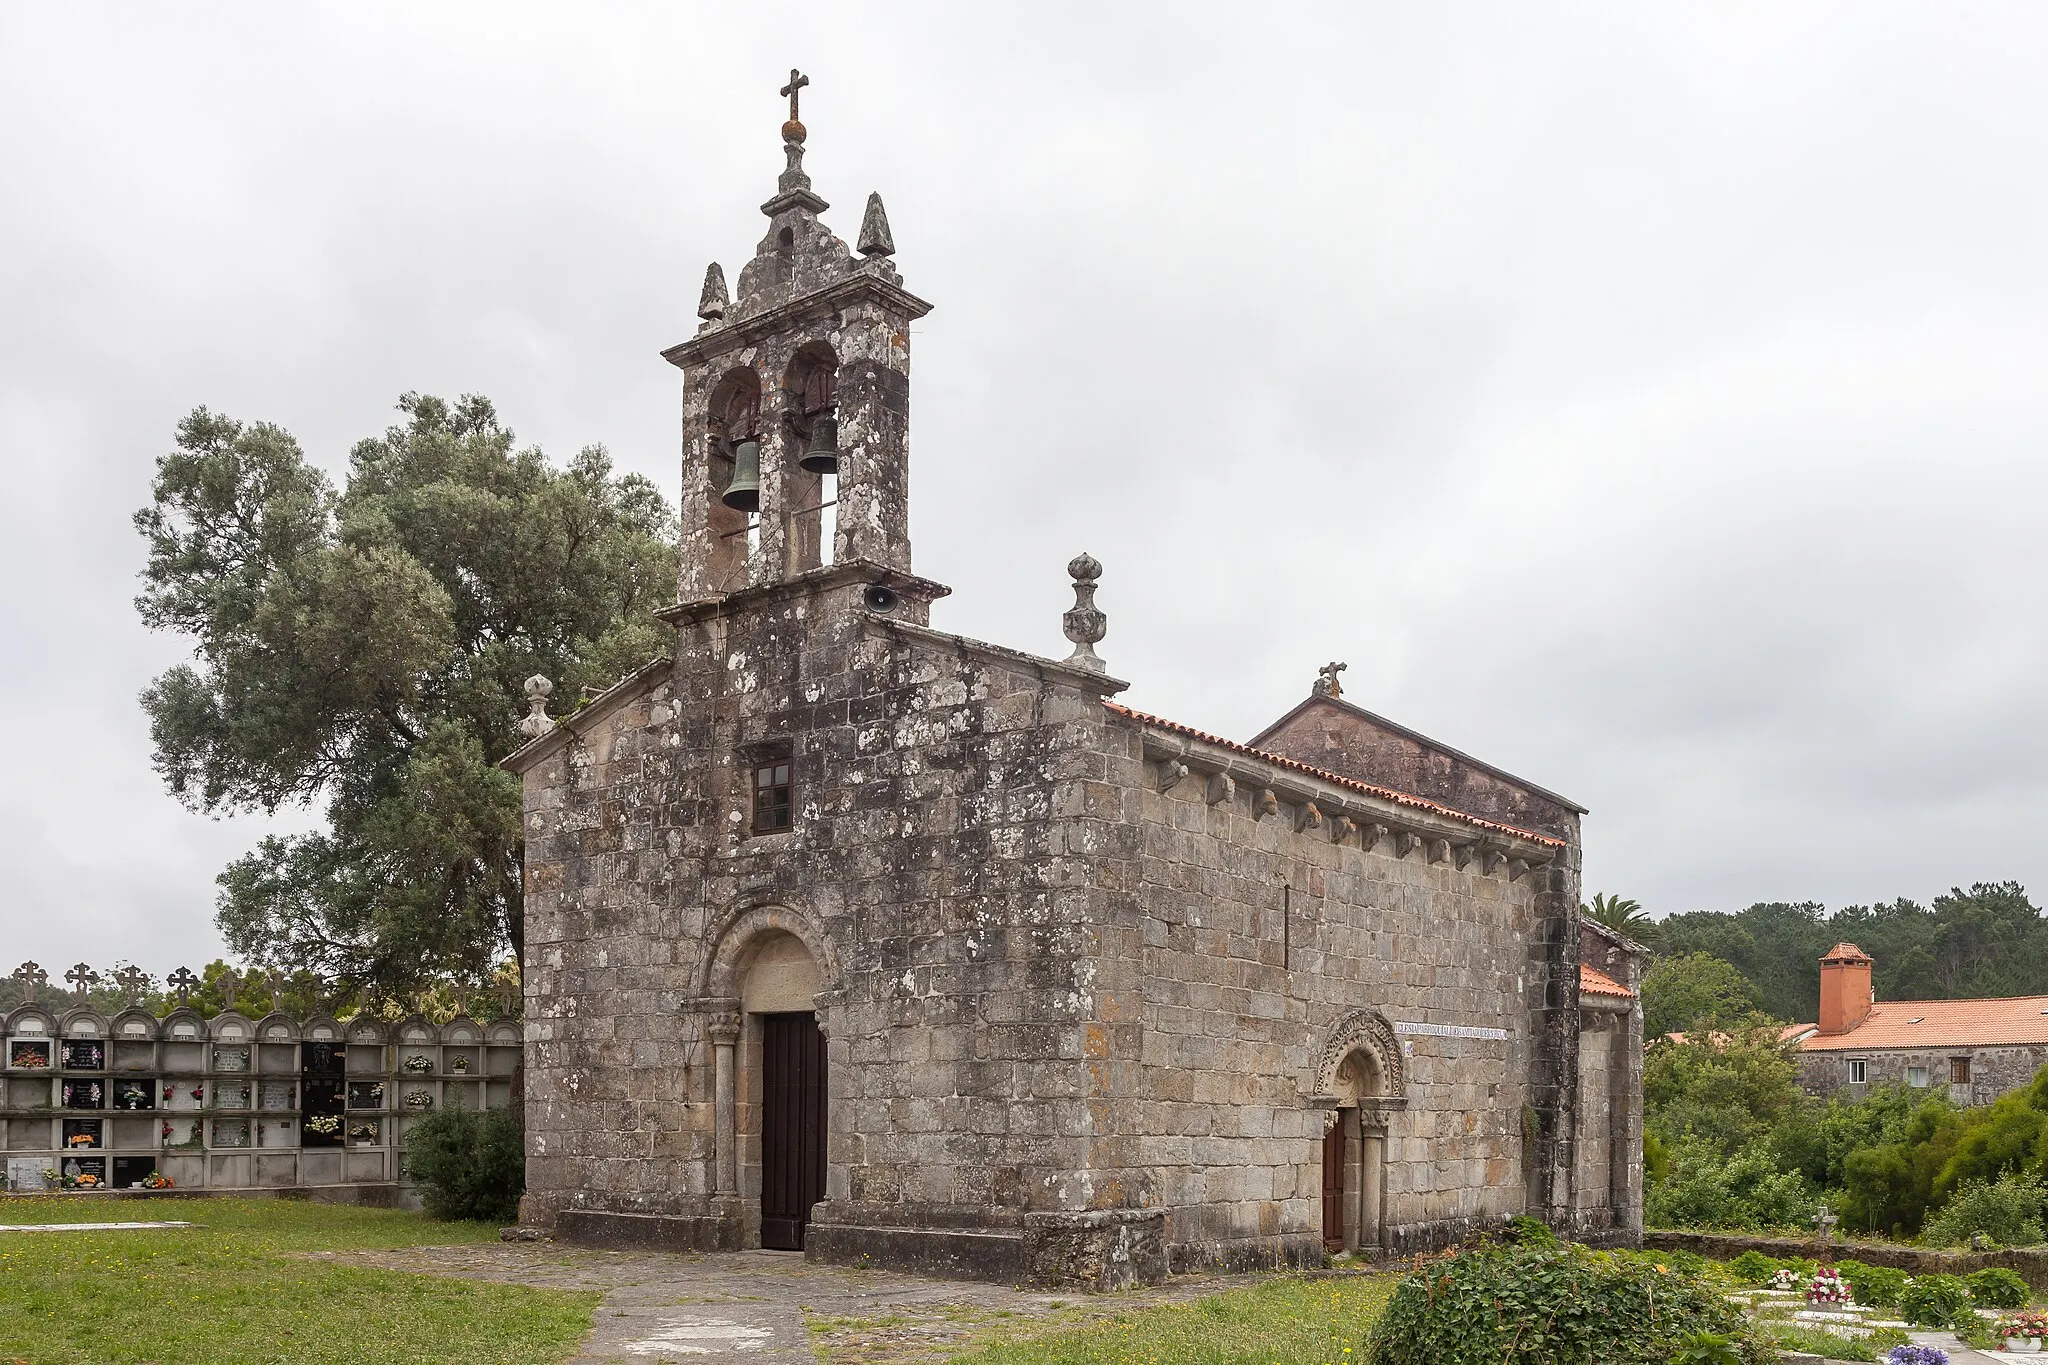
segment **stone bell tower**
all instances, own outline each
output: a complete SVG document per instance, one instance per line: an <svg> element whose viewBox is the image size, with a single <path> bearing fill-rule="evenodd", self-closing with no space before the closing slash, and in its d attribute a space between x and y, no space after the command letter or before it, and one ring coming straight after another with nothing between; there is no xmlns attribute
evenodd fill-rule
<svg viewBox="0 0 2048 1365"><path fill-rule="evenodd" d="M906 291L890 258L896 250L879 194L868 198L855 254L818 217L828 208L802 167L806 130L798 117L799 94L809 78L791 71L789 120L781 127L787 163L774 196L761 206L769 227L730 293L717 262L706 271L696 336L661 353L684 372L679 603L712 601L745 587L773 584L828 563L864 562L906 574L911 568L908 522L909 328L932 306Z"/></svg>

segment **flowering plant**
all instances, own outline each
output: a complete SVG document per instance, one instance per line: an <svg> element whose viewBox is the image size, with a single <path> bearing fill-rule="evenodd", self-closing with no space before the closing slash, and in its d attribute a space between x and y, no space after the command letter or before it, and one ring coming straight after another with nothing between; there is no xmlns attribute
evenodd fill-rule
<svg viewBox="0 0 2048 1365"><path fill-rule="evenodd" d="M93 1188L99 1186L100 1178L90 1173L83 1173L75 1178L74 1183L77 1188Z"/></svg>
<svg viewBox="0 0 2048 1365"><path fill-rule="evenodd" d="M172 1179L157 1172L153 1171L141 1182L145 1189L160 1189L171 1188L175 1185Z"/></svg>
<svg viewBox="0 0 2048 1365"><path fill-rule="evenodd" d="M1787 1292L1797 1291L1802 1288L1801 1279L1798 1271L1789 1267L1780 1269L1773 1274L1766 1287L1773 1290Z"/></svg>
<svg viewBox="0 0 2048 1365"><path fill-rule="evenodd" d="M433 1060L424 1054L414 1054L407 1057L402 1064L405 1071L409 1073L420 1074L430 1073L433 1069Z"/></svg>
<svg viewBox="0 0 2048 1365"><path fill-rule="evenodd" d="M458 1055L451 1062L451 1070L457 1073L467 1073L470 1068L470 1060L465 1056Z"/></svg>
<svg viewBox="0 0 2048 1365"><path fill-rule="evenodd" d="M92 1135L84 1133L77 1133L66 1139L66 1145L72 1147L92 1147L96 1140Z"/></svg>
<svg viewBox="0 0 2048 1365"><path fill-rule="evenodd" d="M1819 1269L1805 1290L1805 1298L1809 1304L1842 1304L1851 1301L1851 1289L1833 1268Z"/></svg>
<svg viewBox="0 0 2048 1365"><path fill-rule="evenodd" d="M422 1111L432 1109L434 1101L433 1097L429 1092L422 1090L415 1090L406 1095L403 1102L405 1107L411 1110Z"/></svg>
<svg viewBox="0 0 2048 1365"><path fill-rule="evenodd" d="M1947 1352L1937 1347L1916 1344L1892 1348L1883 1358L1884 1365L1949 1365L1949 1357Z"/></svg>
<svg viewBox="0 0 2048 1365"><path fill-rule="evenodd" d="M10 1065L15 1068L34 1069L46 1069L49 1065L49 1059L46 1052L39 1048L25 1046L16 1049L11 1056Z"/></svg>
<svg viewBox="0 0 2048 1365"><path fill-rule="evenodd" d="M340 1131L341 1121L338 1116L328 1115L321 1115L306 1118L302 1125L305 1130L325 1136L332 1136Z"/></svg>
<svg viewBox="0 0 2048 1365"><path fill-rule="evenodd" d="M2000 1318L1996 1327L1997 1334L2003 1341L2015 1338L2032 1338L2037 1339L2048 1337L2048 1311L2028 1310Z"/></svg>

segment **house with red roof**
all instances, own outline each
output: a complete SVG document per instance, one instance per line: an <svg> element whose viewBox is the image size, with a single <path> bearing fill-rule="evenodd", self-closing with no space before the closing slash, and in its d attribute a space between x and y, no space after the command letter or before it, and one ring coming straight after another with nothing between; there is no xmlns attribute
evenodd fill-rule
<svg viewBox="0 0 2048 1365"><path fill-rule="evenodd" d="M1821 960L1819 1020L1790 1029L1800 1064L1802 1084L1810 1093L1826 1094L1841 1090L1860 1097L1873 1085L1888 1084L1942 1091L1958 1105L1983 1105L2027 1083L2048 1060L2048 996L1878 1002L1872 984L1873 959L1852 943L1837 943Z"/></svg>

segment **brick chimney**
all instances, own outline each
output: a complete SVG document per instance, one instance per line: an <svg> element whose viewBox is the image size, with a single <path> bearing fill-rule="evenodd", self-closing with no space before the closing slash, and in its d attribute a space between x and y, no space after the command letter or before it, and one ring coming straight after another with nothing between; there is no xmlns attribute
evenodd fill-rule
<svg viewBox="0 0 2048 1365"><path fill-rule="evenodd" d="M1854 944L1838 943L1820 961L1820 988L1818 1033L1828 1035L1846 1033L1862 1022L1870 1013L1873 1001L1871 979L1873 959Z"/></svg>

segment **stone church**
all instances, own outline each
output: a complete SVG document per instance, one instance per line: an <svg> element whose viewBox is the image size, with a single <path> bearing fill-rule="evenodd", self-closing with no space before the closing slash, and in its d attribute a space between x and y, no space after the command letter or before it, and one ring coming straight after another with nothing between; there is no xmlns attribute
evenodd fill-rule
<svg viewBox="0 0 2048 1365"><path fill-rule="evenodd" d="M662 353L682 374L682 553L673 650L556 720L544 678L529 681L528 743L505 762L524 782L526 882L528 1222L581 1242L705 1249L788 1247L816 1259L1015 1281L1114 1288L1185 1269L1315 1264L1341 1248L1388 1255L1444 1245L1526 1211L1582 1238L1630 1242L1641 1232L1639 948L1579 918L1580 806L1352 704L1332 664L1303 701L1246 744L1131 709L1093 647L1104 635L1093 559L1075 558L1070 658L1045 658L934 629L929 613L948 588L914 573L909 532L910 330L932 306L905 288L880 197L870 196L854 249L826 228L808 175L793 72L785 158L763 238L731 287L710 267L694 336Z"/></svg>

